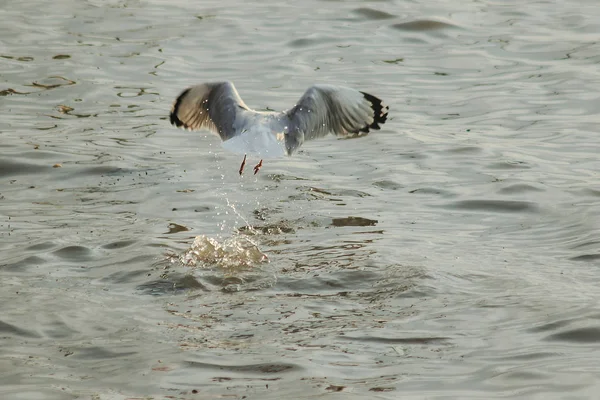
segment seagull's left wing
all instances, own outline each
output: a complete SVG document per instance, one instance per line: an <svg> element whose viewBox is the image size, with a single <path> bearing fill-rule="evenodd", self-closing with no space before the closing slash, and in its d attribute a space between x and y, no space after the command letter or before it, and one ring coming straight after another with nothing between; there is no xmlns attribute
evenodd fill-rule
<svg viewBox="0 0 600 400"><path fill-rule="evenodd" d="M173 125L192 130L207 129L216 133L225 141L235 136L239 133L236 127L244 117L244 113L253 112L244 104L232 82L214 82L201 84L187 89L178 96L171 111L170 120Z"/></svg>

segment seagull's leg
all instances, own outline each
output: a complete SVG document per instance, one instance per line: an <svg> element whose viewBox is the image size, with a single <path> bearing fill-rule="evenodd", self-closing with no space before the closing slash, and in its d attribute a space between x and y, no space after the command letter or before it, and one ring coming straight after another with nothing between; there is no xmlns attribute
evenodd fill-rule
<svg viewBox="0 0 600 400"><path fill-rule="evenodd" d="M239 175L241 176L243 172L244 166L245 168L246 159L246 155L245 155L241 164L239 171Z"/></svg>
<svg viewBox="0 0 600 400"><path fill-rule="evenodd" d="M254 175L256 175L258 171L259 171L262 166L262 164L263 160L261 159L259 163L254 167Z"/></svg>

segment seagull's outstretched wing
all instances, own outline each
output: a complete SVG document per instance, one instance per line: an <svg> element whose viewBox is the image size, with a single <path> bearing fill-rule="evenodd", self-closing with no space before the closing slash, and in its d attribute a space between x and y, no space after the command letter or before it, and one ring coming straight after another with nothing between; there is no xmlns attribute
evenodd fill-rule
<svg viewBox="0 0 600 400"><path fill-rule="evenodd" d="M187 89L178 96L171 110L170 120L173 125L191 130L208 129L218 134L224 142L236 135L235 125L236 119L240 118L242 113L250 111L241 99L232 82L218 82L216 83L204 83Z"/></svg>
<svg viewBox="0 0 600 400"><path fill-rule="evenodd" d="M290 154L305 141L325 136L330 133L340 136L363 133L368 133L370 129L380 130L380 125L386 121L388 113L388 107L384 106L381 100L369 94L345 87L329 85L314 85L307 90L298 102L296 106L286 112L289 122L286 144L287 150ZM303 134L303 138L299 140L294 139Z"/></svg>

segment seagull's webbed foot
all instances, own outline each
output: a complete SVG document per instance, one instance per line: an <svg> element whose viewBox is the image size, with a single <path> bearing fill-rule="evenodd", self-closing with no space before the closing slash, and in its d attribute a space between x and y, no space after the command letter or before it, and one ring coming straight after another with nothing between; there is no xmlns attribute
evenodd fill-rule
<svg viewBox="0 0 600 400"><path fill-rule="evenodd" d="M254 167L254 175L256 175L262 166L263 160L261 159L259 163Z"/></svg>
<svg viewBox="0 0 600 400"><path fill-rule="evenodd" d="M243 173L244 168L246 163L246 159L247 155L245 155L241 164L239 171L239 173L240 177Z"/></svg>

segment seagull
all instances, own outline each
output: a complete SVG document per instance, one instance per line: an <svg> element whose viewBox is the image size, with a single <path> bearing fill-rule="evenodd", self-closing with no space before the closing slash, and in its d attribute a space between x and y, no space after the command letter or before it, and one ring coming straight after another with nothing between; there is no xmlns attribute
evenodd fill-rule
<svg viewBox="0 0 600 400"><path fill-rule="evenodd" d="M170 112L170 121L172 125L190 130L208 130L219 135L223 142L223 147L227 150L245 155L238 174L243 174L247 153L261 157L260 161L254 168L255 175L262 166L263 159L287 155L291 156L305 141L323 137L330 133L343 137L367 134L371 128L377 130L387 119L389 108L378 98L370 94L346 87L326 84L317 84L308 88L295 106L284 112L265 112L252 110L243 101L232 82L212 82L197 85L184 90L176 99Z"/></svg>

